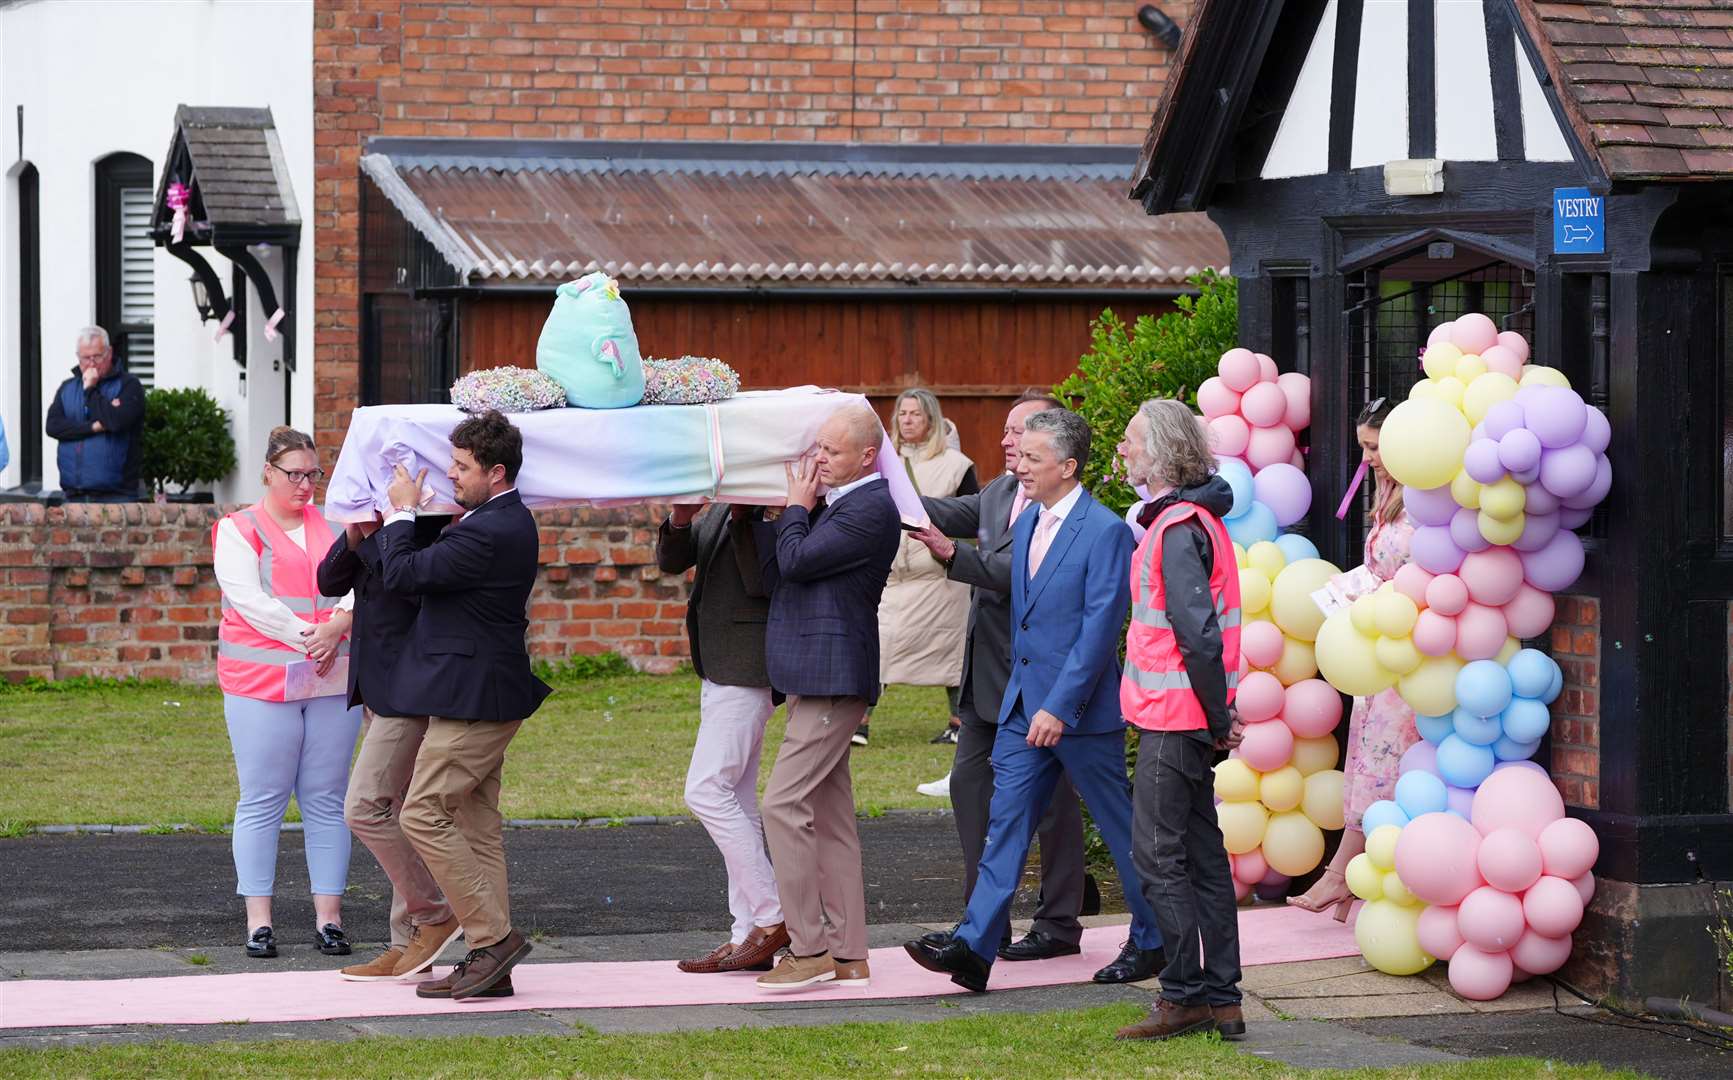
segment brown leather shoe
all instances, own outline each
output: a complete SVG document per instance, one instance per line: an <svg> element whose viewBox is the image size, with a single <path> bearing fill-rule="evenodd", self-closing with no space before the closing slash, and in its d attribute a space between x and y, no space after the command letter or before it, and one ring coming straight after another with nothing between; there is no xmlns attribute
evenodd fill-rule
<svg viewBox="0 0 1733 1080"><path fill-rule="evenodd" d="M1217 1029L1225 1040L1237 1040L1244 1037L1246 1027L1242 1007L1237 1004L1210 1006Z"/></svg>
<svg viewBox="0 0 1733 1080"><path fill-rule="evenodd" d="M441 924L418 925L414 929L411 941L401 955L395 974L398 979L407 979L429 969L461 931L458 920L454 917Z"/></svg>
<svg viewBox="0 0 1733 1080"><path fill-rule="evenodd" d="M865 959L851 961L835 960L833 985L857 988L867 988L871 984L869 962Z"/></svg>
<svg viewBox="0 0 1733 1080"><path fill-rule="evenodd" d="M464 965L460 963L446 975L436 980L424 982L417 986L417 995L424 998L449 999L452 995L452 986L462 973ZM496 998L513 997L515 992L508 974L491 988L476 995L477 998Z"/></svg>
<svg viewBox="0 0 1733 1080"><path fill-rule="evenodd" d="M1216 1020L1208 1005L1189 1005L1158 998L1145 1019L1135 1024L1119 1029L1115 1037L1119 1040L1162 1040L1192 1033L1205 1032L1214 1029Z"/></svg>
<svg viewBox="0 0 1733 1080"><path fill-rule="evenodd" d="M340 970L339 974L344 980L361 982L374 981L392 981L396 979L395 970L401 961L404 953L403 947L392 945L375 958L365 963L346 967Z"/></svg>
<svg viewBox="0 0 1733 1080"><path fill-rule="evenodd" d="M704 957L692 959L684 959L677 962L677 967L681 972L702 974L709 973L716 973L724 969L720 966L736 949L732 942L724 942Z"/></svg>
<svg viewBox="0 0 1733 1080"><path fill-rule="evenodd" d="M464 972L452 983L452 1000L465 1000L491 988L508 974L511 968L530 952L532 947L520 932L513 929L501 940L489 946L474 948L465 957Z"/></svg>
<svg viewBox="0 0 1733 1080"><path fill-rule="evenodd" d="M779 923L769 927L754 927L740 946L734 948L731 955L721 963L719 970L724 972L741 971L771 971L776 953L789 946L790 940L784 924Z"/></svg>

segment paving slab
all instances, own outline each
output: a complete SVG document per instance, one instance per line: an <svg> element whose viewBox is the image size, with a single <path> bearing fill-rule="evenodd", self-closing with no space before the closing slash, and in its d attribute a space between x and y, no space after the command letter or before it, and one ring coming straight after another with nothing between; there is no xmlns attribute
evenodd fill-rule
<svg viewBox="0 0 1733 1080"><path fill-rule="evenodd" d="M1423 979L1397 977L1373 970L1366 970L1347 974L1329 976L1253 990L1267 1000L1284 1002L1291 999L1342 999L1360 997L1408 996L1434 994L1442 989Z"/></svg>
<svg viewBox="0 0 1733 1080"><path fill-rule="evenodd" d="M1469 1056L1520 1055L1573 1064L1601 1064L1611 1069L1626 1068L1660 1080L1697 1080L1733 1076L1733 1051L1678 1026L1631 1025L1599 1010L1567 1009L1561 1012L1549 1010L1514 1013L1470 1013L1444 1016L1354 1020L1328 1026L1334 1029L1402 1040L1411 1044Z"/></svg>
<svg viewBox="0 0 1733 1080"><path fill-rule="evenodd" d="M1416 1045L1397 1039L1346 1029L1338 1025L1301 1020L1248 1025L1246 1037L1233 1045L1246 1054L1304 1068L1343 1069L1370 1067L1397 1067L1455 1062L1465 1060L1463 1056L1440 1049Z"/></svg>
<svg viewBox="0 0 1733 1080"><path fill-rule="evenodd" d="M1451 994L1435 990L1422 993L1366 996L1266 999L1267 1003L1284 1015L1299 1020L1334 1020L1379 1017L1431 1016L1474 1013L1467 1003Z"/></svg>
<svg viewBox="0 0 1733 1080"><path fill-rule="evenodd" d="M27 978L118 978L184 975L196 973L201 969L186 959L187 954L177 951L146 949L96 949L75 952L59 951L25 951L0 954L0 976L8 979Z"/></svg>

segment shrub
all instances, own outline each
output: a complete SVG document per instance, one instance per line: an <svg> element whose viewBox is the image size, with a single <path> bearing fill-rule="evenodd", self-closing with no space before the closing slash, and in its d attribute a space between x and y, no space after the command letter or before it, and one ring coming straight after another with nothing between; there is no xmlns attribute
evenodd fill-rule
<svg viewBox="0 0 1733 1080"><path fill-rule="evenodd" d="M604 678L633 675L637 672L626 658L616 653L609 652L597 654L576 654L557 661L539 659L531 665L535 675L547 682L569 684Z"/></svg>
<svg viewBox="0 0 1733 1080"><path fill-rule="evenodd" d="M229 415L203 388L151 389L146 393L140 452L140 472L153 491L163 492L167 483L177 484L181 493L194 483L212 484L227 477L236 468L236 447L229 430Z"/></svg>
<svg viewBox="0 0 1733 1080"><path fill-rule="evenodd" d="M1200 295L1178 297L1175 310L1158 317L1142 316L1130 328L1108 308L1092 324L1091 349L1079 359L1077 370L1055 388L1055 395L1070 402L1089 424L1093 435L1091 458L1082 476L1086 487L1103 503L1121 512L1136 500L1134 492L1118 473L1115 448L1126 425L1144 400L1175 397L1194 407L1196 391L1201 382L1214 375L1221 354L1236 345L1238 334L1237 285L1235 278L1208 270L1189 279Z"/></svg>

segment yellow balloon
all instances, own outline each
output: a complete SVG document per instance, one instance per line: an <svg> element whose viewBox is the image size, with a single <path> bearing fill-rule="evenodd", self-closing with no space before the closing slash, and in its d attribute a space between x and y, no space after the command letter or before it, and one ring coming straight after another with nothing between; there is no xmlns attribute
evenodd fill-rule
<svg viewBox="0 0 1733 1080"><path fill-rule="evenodd" d="M1417 905L1404 905L1381 899L1366 904L1357 914L1354 931L1356 942L1367 962L1379 970L1392 975L1412 975L1424 970L1433 963L1433 958L1424 952L1418 941L1417 928L1421 907Z"/></svg>
<svg viewBox="0 0 1733 1080"><path fill-rule="evenodd" d="M1563 372L1555 368L1542 365L1527 365L1520 372L1520 386L1542 385L1569 388L1570 382Z"/></svg>
<svg viewBox="0 0 1733 1080"><path fill-rule="evenodd" d="M1325 735L1320 737L1295 739L1291 764L1309 778L1326 770L1333 770L1339 761L1340 750L1333 735Z"/></svg>
<svg viewBox="0 0 1733 1080"><path fill-rule="evenodd" d="M1289 637L1285 639L1284 650L1279 662L1268 670L1286 687L1317 676L1318 671L1315 652L1313 644Z"/></svg>
<svg viewBox="0 0 1733 1080"><path fill-rule="evenodd" d="M1291 563L1277 575L1270 604L1272 618L1288 637L1307 642L1314 641L1325 618L1310 595L1340 573L1337 567L1321 559L1303 559Z"/></svg>
<svg viewBox="0 0 1733 1080"><path fill-rule="evenodd" d="M1452 653L1441 657L1427 657L1415 671L1400 679L1399 694L1420 716L1442 716L1452 713L1456 707L1455 681L1463 662Z"/></svg>
<svg viewBox="0 0 1733 1080"><path fill-rule="evenodd" d="M1459 409L1465 390L1465 383L1459 378L1453 375L1432 382L1430 395L1433 399L1449 405L1453 408Z"/></svg>
<svg viewBox="0 0 1733 1080"><path fill-rule="evenodd" d="M1376 595L1374 615L1376 631L1387 638L1403 638L1411 633L1418 617L1418 607L1410 597L1391 588L1388 592L1382 590Z"/></svg>
<svg viewBox="0 0 1733 1080"><path fill-rule="evenodd" d="M1522 649L1522 643L1515 636L1509 636L1495 659L1499 665L1507 665L1510 659Z"/></svg>
<svg viewBox="0 0 1733 1080"><path fill-rule="evenodd" d="M1247 551L1248 566L1262 572L1266 578L1272 581L1287 564L1286 557L1277 545L1268 541L1262 541L1253 544Z"/></svg>
<svg viewBox="0 0 1733 1080"><path fill-rule="evenodd" d="M1259 787L1259 799L1270 811L1283 812L1292 810L1300 805L1303 797L1305 779L1295 767L1288 765L1262 775Z"/></svg>
<svg viewBox="0 0 1733 1080"><path fill-rule="evenodd" d="M1385 469L1398 483L1428 490L1447 484L1460 468L1470 437L1470 424L1459 410L1439 400L1408 400L1392 410L1382 427L1379 451Z"/></svg>
<svg viewBox="0 0 1733 1080"><path fill-rule="evenodd" d="M1477 527L1483 538L1492 544L1509 546L1519 539L1525 527L1525 518L1520 513L1512 518L1504 518L1494 517L1483 508L1477 516Z"/></svg>
<svg viewBox="0 0 1733 1080"><path fill-rule="evenodd" d="M1350 612L1339 611L1326 620L1319 632L1316 647L1318 666L1325 680L1341 692L1356 696L1371 696L1396 684L1397 676L1378 662L1373 639L1357 630ZM1437 712L1424 715L1442 715Z"/></svg>
<svg viewBox="0 0 1733 1080"><path fill-rule="evenodd" d="M1410 636L1395 637L1381 636L1376 639L1374 653L1380 665L1400 677L1411 673L1418 668L1425 658L1415 646Z"/></svg>
<svg viewBox="0 0 1733 1080"><path fill-rule="evenodd" d="M1409 400L1434 399L1438 396L1436 390L1437 383L1426 379L1422 379L1414 384L1409 393Z"/></svg>
<svg viewBox="0 0 1733 1080"><path fill-rule="evenodd" d="M1323 830L1337 830L1344 827L1345 815L1345 774L1339 770L1327 769L1305 777L1301 808L1308 818Z"/></svg>
<svg viewBox="0 0 1733 1080"><path fill-rule="evenodd" d="M1364 854L1381 873L1393 870L1397 844L1400 838L1401 828L1393 824L1387 824L1379 827L1366 836Z"/></svg>
<svg viewBox="0 0 1733 1080"><path fill-rule="evenodd" d="M1423 368L1428 378L1437 380L1454 374L1458 363L1463 354L1459 348L1448 342L1441 342L1428 347L1423 354L1422 359Z"/></svg>
<svg viewBox="0 0 1733 1080"><path fill-rule="evenodd" d="M1259 612L1271 603L1272 586L1268 577L1254 565L1239 571L1240 587L1242 596L1241 603L1244 612Z"/></svg>
<svg viewBox="0 0 1733 1080"><path fill-rule="evenodd" d="M1526 501L1526 490L1513 477L1506 475L1494 483L1482 486L1479 502L1479 509L1495 518L1508 519L1520 517L1524 509Z"/></svg>
<svg viewBox="0 0 1733 1080"><path fill-rule="evenodd" d="M1373 865L1367 856L1363 853L1353 857L1344 871L1345 882L1353 894L1360 899L1370 902L1381 898L1384 873Z"/></svg>
<svg viewBox="0 0 1733 1080"><path fill-rule="evenodd" d="M1227 758L1215 767L1214 793L1226 802L1238 802L1255 801L1258 797L1260 782L1259 774L1240 758Z"/></svg>
<svg viewBox="0 0 1733 1080"><path fill-rule="evenodd" d="M1483 374L1488 370L1485 361L1477 354L1467 354L1458 362L1455 376L1465 384L1470 384L1479 376Z"/></svg>
<svg viewBox="0 0 1733 1080"><path fill-rule="evenodd" d="M1321 830L1302 813L1295 810L1273 814L1268 820L1263 839L1262 852L1269 867L1291 877L1298 877L1315 869L1322 860L1325 848L1325 839Z"/></svg>
<svg viewBox="0 0 1733 1080"><path fill-rule="evenodd" d="M1459 506L1470 509L1478 509L1481 489L1483 487L1464 470L1456 473L1449 482L1452 496Z"/></svg>
<svg viewBox="0 0 1733 1080"><path fill-rule="evenodd" d="M1245 548L1237 542L1233 542L1233 548L1235 555L1237 566L1242 569L1246 568L1250 565L1248 559L1248 554Z"/></svg>
<svg viewBox="0 0 1733 1080"><path fill-rule="evenodd" d="M1268 813L1259 802L1223 802L1216 807L1218 824L1223 834L1225 848L1230 854L1239 855L1257 848L1263 842Z"/></svg>
<svg viewBox="0 0 1733 1080"><path fill-rule="evenodd" d="M1479 424L1492 405L1513 398L1519 388L1516 380L1501 372L1484 372L1468 384L1463 399L1462 410L1471 424Z"/></svg>
<svg viewBox="0 0 1733 1080"><path fill-rule="evenodd" d="M1395 871L1391 870L1384 874L1382 884L1384 898L1394 903L1406 906L1420 903L1419 899L1410 892Z"/></svg>
<svg viewBox="0 0 1733 1080"><path fill-rule="evenodd" d="M1368 595L1357 598L1350 606L1350 619L1355 629L1362 634L1373 637L1377 632L1375 614L1376 609L1374 596Z"/></svg>

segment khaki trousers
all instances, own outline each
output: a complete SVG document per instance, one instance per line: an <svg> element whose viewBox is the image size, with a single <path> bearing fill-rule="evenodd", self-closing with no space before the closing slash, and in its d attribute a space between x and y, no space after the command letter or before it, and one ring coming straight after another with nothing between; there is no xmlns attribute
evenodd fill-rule
<svg viewBox="0 0 1733 1080"><path fill-rule="evenodd" d="M361 749L352 768L345 804L345 820L352 832L374 856L393 886L390 921L390 943L407 947L416 925L435 925L449 921L453 913L426 865L404 835L399 818L427 727L427 718L383 716L364 709Z"/></svg>
<svg viewBox="0 0 1733 1080"><path fill-rule="evenodd" d="M523 721L475 721L430 717L401 815L402 830L431 873L463 927L468 949L491 947L510 933L511 925L501 818L498 808L501 773L507 747Z"/></svg>
<svg viewBox="0 0 1733 1080"><path fill-rule="evenodd" d="M849 763L850 740L866 711L866 701L859 697L790 696L786 730L762 801L765 832L793 954L807 957L828 951L835 957L854 961L868 957L863 876Z"/></svg>

